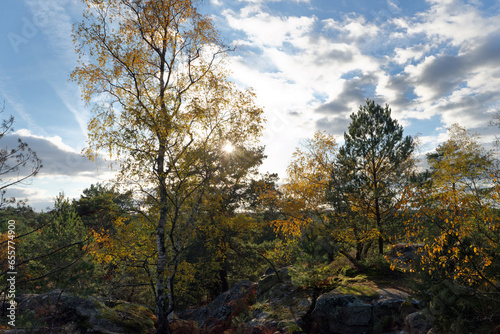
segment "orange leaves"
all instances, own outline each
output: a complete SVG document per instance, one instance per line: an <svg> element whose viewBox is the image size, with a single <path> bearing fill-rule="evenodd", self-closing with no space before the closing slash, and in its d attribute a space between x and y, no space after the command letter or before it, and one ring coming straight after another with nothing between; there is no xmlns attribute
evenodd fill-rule
<svg viewBox="0 0 500 334"><path fill-rule="evenodd" d="M154 254L155 237L153 233L154 227L148 221L138 217L128 220L122 217L118 217L113 223L113 228L116 232L112 235L106 230L97 231L90 230L95 241L94 246L90 248L90 252L100 264L115 264L123 261L140 262Z"/></svg>
<svg viewBox="0 0 500 334"><path fill-rule="evenodd" d="M496 190L492 185L496 184L496 173L490 171L494 161L492 154L484 149L476 136L471 134L462 127L456 124L449 129L450 139L436 148L436 153L427 156L433 172L431 176L432 184L425 187L417 188L413 204L416 215L409 220L407 229L415 231L410 234L414 237L430 237L426 243L426 251L422 259L423 271L431 270L433 274L452 278L466 285L482 285L489 274L488 267L493 263L495 254L500 251L500 241L495 231L499 228L499 219L494 204L498 198Z"/></svg>
<svg viewBox="0 0 500 334"><path fill-rule="evenodd" d="M291 161L287 169L288 175L287 183L282 186L283 195L271 188L267 189L264 183L262 188L256 189L260 200L265 205L278 206L284 214L285 218L274 220L271 224L276 234L284 239L278 243L276 249L268 255L282 262L285 258L289 258L296 246L296 241L300 239L304 229L309 228L314 224L325 219L322 210L325 203L324 196L328 180L331 156L334 152L336 145L334 138L324 133L317 132L314 138L305 144L305 150L297 149L294 153Z"/></svg>
<svg viewBox="0 0 500 334"><path fill-rule="evenodd" d="M104 6L102 2L85 0L89 10L85 13L86 20L74 26L74 38L81 61L79 66L71 73L71 78L80 85L83 97L88 104L92 104L94 113L89 128L89 149L84 152L92 158L103 149L118 158L129 155L130 151L143 152L144 159L155 159L146 155L158 148L160 143L171 145L175 143L180 152L190 137L203 142L210 133L215 142L225 136L232 137L233 143L256 139L261 133L262 110L254 105L254 95L249 91L240 91L228 81L223 62L225 51L209 18L199 14L192 1L185 0L175 1L166 0L142 1L108 1Z"/></svg>
<svg viewBox="0 0 500 334"><path fill-rule="evenodd" d="M306 141L301 147L296 149L287 168L287 177L286 182L281 188L282 193L275 192L271 193L265 190L261 191L261 197L268 202L278 206L284 217L271 222L275 232L281 239L278 243L275 250L268 255L274 258L283 264L292 257L298 246L298 242L303 236L304 232L313 230L317 233L329 234L325 229L328 221L326 193L337 152L337 145L334 137L323 132L317 131L312 139Z"/></svg>
<svg viewBox="0 0 500 334"><path fill-rule="evenodd" d="M288 219L279 219L272 222L272 225L276 234L285 236L285 238L289 239L297 238L301 236L303 226L307 226L311 221L311 220L307 218L301 219L291 217Z"/></svg>
<svg viewBox="0 0 500 334"><path fill-rule="evenodd" d="M288 178L283 186L284 197L281 202L281 206L285 214L288 218L288 223L276 222L280 232L296 237L300 235L300 229L305 227L317 220L322 220L322 212L326 204L325 194L332 171L334 160L337 153L337 145L334 137L323 132L317 131L312 139L307 141L302 148L297 148L287 169Z"/></svg>
<svg viewBox="0 0 500 334"><path fill-rule="evenodd" d="M457 197L458 192L475 192L482 184L484 180L488 178L493 161L492 152L485 150L481 145L478 137L457 124L453 124L448 130L450 135L450 139L438 147L435 153L428 155L428 160L433 170L433 181L436 187L441 189L451 198Z"/></svg>

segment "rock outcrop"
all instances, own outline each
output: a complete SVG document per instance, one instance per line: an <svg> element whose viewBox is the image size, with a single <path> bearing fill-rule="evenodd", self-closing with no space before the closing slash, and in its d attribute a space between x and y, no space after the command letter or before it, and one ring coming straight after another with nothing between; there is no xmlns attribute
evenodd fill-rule
<svg viewBox="0 0 500 334"><path fill-rule="evenodd" d="M198 310L182 314L183 321L191 320L200 325L201 333L220 333L237 327L241 333L259 333L263 332L284 333L348 334L375 333L422 333L430 328L430 324L415 314L421 308L418 302L411 299L409 295L401 290L384 288L376 288L368 293L347 293L341 288L318 295L316 291L293 286L288 268L282 268L278 274L268 272L254 285L247 281L240 282L215 300L212 304ZM248 296L255 293L255 303L248 304ZM234 307L238 304L247 307L245 311Z"/></svg>
<svg viewBox="0 0 500 334"><path fill-rule="evenodd" d="M401 291L392 289L378 289L376 292L376 298L353 295L341 293L336 290L320 295L316 301L316 305L311 315L313 321L318 333L350 333L357 334L374 332L379 333L388 333L398 331L402 331L405 327L404 319L407 315L417 310L419 306L417 301L411 300L407 294Z"/></svg>
<svg viewBox="0 0 500 334"><path fill-rule="evenodd" d="M225 321L234 312L236 307L239 305L235 302L246 296L250 289L255 283L245 280L237 283L229 290L218 296L213 302L208 305L198 309L180 313L179 318L186 320L192 320L196 322L200 328L210 327L210 324L220 321Z"/></svg>
<svg viewBox="0 0 500 334"><path fill-rule="evenodd" d="M22 295L17 298L17 312L18 316L16 329L12 333L33 332L34 329L38 333L87 333L91 334L98 333L103 334L126 333L150 333L154 328L156 317L151 310L143 306L122 301L108 302L91 297L80 297L55 290L44 294L38 294ZM10 333L8 329L5 333Z"/></svg>
<svg viewBox="0 0 500 334"><path fill-rule="evenodd" d="M264 333L352 334L371 333L426 334L432 333L430 320L420 310L421 306L406 293L398 289L378 288L372 283L360 286L341 286L331 291L324 293L298 287L293 284L288 268L283 268L278 273L268 272L257 283L242 281L236 284L229 290L220 295L210 305L176 314L171 321L171 333L176 334ZM22 315L26 334L35 328L37 333L87 333L91 334L146 333L154 333L155 317L151 310L143 306L120 301L108 301L92 297L80 297L56 290L48 293L37 295L26 295L18 297L17 314Z"/></svg>
<svg viewBox="0 0 500 334"><path fill-rule="evenodd" d="M319 333L364 333L369 331L372 323L372 305L364 302L355 296L351 295L346 295L339 293L335 291L323 294L317 299L315 307L311 315L318 328Z"/></svg>
<svg viewBox="0 0 500 334"><path fill-rule="evenodd" d="M409 334L428 334L431 330L431 324L429 320L426 316L422 311L418 311L408 315L405 320L406 327Z"/></svg>
<svg viewBox="0 0 500 334"><path fill-rule="evenodd" d="M252 308L251 318L246 324L251 327L257 327L266 325L277 328L288 329L289 331L298 330L307 326L305 319L312 310L314 303L314 291L302 289L297 287L292 284L289 268L283 268L277 274L269 272L261 278L257 284L257 294L256 298L257 302Z"/></svg>

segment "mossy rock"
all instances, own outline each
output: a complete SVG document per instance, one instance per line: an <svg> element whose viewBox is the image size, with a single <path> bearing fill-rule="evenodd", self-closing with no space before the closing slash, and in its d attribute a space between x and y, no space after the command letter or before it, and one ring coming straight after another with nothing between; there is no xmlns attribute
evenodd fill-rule
<svg viewBox="0 0 500 334"><path fill-rule="evenodd" d="M298 332L302 332L301 327L304 325L302 319L310 312L314 302L313 297L314 292L295 287L290 283L278 283L261 294L261 301L252 306L253 312L253 319L247 324L250 326L260 326L268 324L281 329L285 329L288 333Z"/></svg>
<svg viewBox="0 0 500 334"><path fill-rule="evenodd" d="M259 280L257 288L257 301L262 302L267 302L281 299L284 295L288 295L296 290L296 287L292 283L290 274L288 266L279 270L277 276L274 272L264 276Z"/></svg>
<svg viewBox="0 0 500 334"><path fill-rule="evenodd" d="M114 307L109 307L95 297L84 297L68 294L59 290L55 290L44 294L19 296L18 309L20 315L27 314L33 314L33 320L27 319L22 324L26 330L37 330L42 333L48 331L52 333L63 332L63 329L72 328L72 332L83 331L90 333L149 333L154 327L155 316L151 310L144 306L120 301L115 302Z"/></svg>
<svg viewBox="0 0 500 334"><path fill-rule="evenodd" d="M95 316L98 319L104 319L122 328L125 332L134 333L148 333L150 329L154 328L155 316L148 308L141 305L124 302L122 302L111 308L102 305L100 309L100 315Z"/></svg>
<svg viewBox="0 0 500 334"><path fill-rule="evenodd" d="M336 292L347 295L352 295L366 299L370 300L375 299L379 297L379 289L375 283L370 281L364 282L355 282L340 286L335 289Z"/></svg>

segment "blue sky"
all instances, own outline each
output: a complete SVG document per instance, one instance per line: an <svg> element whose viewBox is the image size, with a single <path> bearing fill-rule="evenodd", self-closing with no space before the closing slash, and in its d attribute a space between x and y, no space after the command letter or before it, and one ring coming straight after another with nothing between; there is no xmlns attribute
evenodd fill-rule
<svg viewBox="0 0 500 334"><path fill-rule="evenodd" d="M282 178L292 153L301 139L311 137L315 130L323 130L341 137L349 123L349 116L369 97L381 104L388 103L397 119L404 125L406 134L413 135L420 133L422 154L431 150L446 138L446 128L456 123L481 134L485 142L491 142L498 129L486 125L500 105L500 2L493 0L205 0L202 11L212 16L226 43L237 48L230 55L232 79L243 87L253 87L268 120L262 141L268 157L260 170L279 173ZM92 163L79 154L85 145L89 112L81 100L78 87L68 79L77 59L72 42L71 29L73 23L81 18L82 6L77 0L3 0L0 24L0 101L5 101L4 118L11 113L16 119L13 137L2 139L2 146L11 145L16 137L24 138L43 160L44 168L30 184L12 188L10 193L19 198L27 198L29 204L40 210L52 205L54 197L61 191L70 197L79 197L83 189L98 181L103 182L110 178L110 172L103 161Z"/></svg>

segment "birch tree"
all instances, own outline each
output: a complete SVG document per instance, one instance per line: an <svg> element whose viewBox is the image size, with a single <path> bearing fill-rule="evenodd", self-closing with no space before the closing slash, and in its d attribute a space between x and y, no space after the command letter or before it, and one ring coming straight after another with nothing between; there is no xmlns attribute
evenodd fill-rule
<svg viewBox="0 0 500 334"><path fill-rule="evenodd" d="M74 37L81 64L72 72L72 78L80 85L85 102L92 106L92 116L88 126L89 136L86 154L91 158L102 152L112 157L120 173L116 182L140 192L144 201L143 207L149 210L149 218L156 221L156 247L157 251L155 293L156 311L159 323L157 333L169 333L167 316L173 309L175 297L173 286L179 257L185 247L183 240L196 220L208 184L213 176L217 174L220 154L227 142L240 146L252 146L261 133L262 110L254 104L254 96L250 91L237 89L228 79L225 69L225 49L210 19L198 13L195 0L82 0L87 6L83 21L74 26Z"/></svg>

